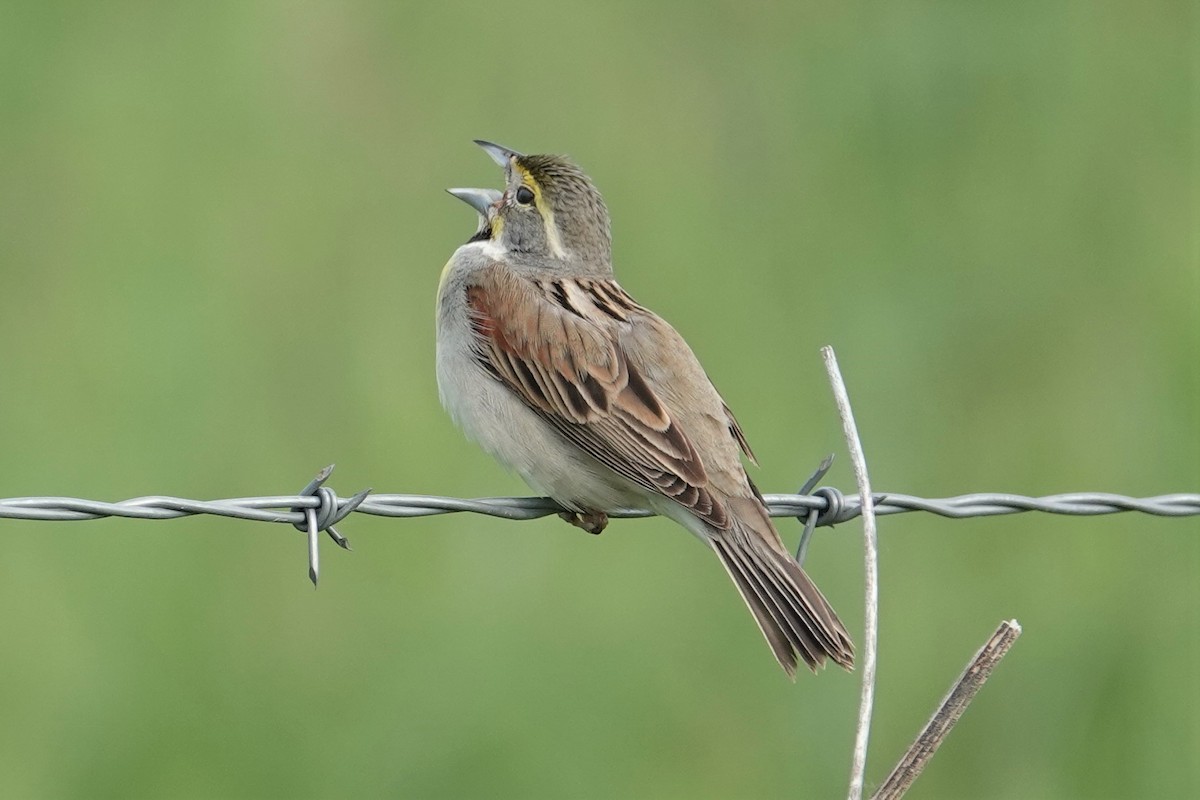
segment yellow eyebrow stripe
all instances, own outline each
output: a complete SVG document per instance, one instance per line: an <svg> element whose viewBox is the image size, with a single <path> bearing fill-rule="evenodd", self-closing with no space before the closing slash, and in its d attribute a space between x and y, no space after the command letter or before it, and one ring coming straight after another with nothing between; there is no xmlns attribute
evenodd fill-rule
<svg viewBox="0 0 1200 800"><path fill-rule="evenodd" d="M561 235L556 223L554 213L548 202L545 201L541 188L535 178L523 167L519 164L514 164L522 178L522 183L534 193L535 205L543 221L548 248L553 256L557 258L565 258L567 253L563 244Z"/></svg>

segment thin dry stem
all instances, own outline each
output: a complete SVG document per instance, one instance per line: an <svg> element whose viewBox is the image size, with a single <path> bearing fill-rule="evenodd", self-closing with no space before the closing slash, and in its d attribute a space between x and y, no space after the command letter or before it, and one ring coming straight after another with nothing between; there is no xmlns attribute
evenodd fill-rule
<svg viewBox="0 0 1200 800"><path fill-rule="evenodd" d="M873 796L871 800L897 800L904 795L954 726L999 661L1006 654L1022 631L1016 620L1002 622L990 638L976 654L944 699L935 713L885 781Z"/></svg>
<svg viewBox="0 0 1200 800"><path fill-rule="evenodd" d="M832 347L824 346L821 351L842 423L860 497L864 529L865 594L865 616L862 673L862 689L848 795L849 800L862 800L876 673L878 627L878 574L877 537L874 508L866 463L846 389Z"/></svg>

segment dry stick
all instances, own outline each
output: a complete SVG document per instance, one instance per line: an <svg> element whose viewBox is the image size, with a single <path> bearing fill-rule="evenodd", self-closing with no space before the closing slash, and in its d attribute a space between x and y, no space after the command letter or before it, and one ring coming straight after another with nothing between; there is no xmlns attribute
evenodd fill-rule
<svg viewBox="0 0 1200 800"><path fill-rule="evenodd" d="M865 599L864 651L860 708L850 778L848 800L862 800L867 750L873 703L876 667L878 628L878 574L877 539L874 508L865 458L846 390L832 346L824 346L821 351L842 423L859 492L864 529Z"/></svg>
<svg viewBox="0 0 1200 800"><path fill-rule="evenodd" d="M999 661L1006 654L1022 630L1016 619L1002 623L975 656L944 699L940 706L877 792L873 795L872 800L899 800L915 780L958 720Z"/></svg>

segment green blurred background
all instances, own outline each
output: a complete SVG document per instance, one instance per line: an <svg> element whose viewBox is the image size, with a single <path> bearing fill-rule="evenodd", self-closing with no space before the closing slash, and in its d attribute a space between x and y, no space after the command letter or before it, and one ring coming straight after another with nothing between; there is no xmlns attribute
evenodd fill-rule
<svg viewBox="0 0 1200 800"><path fill-rule="evenodd" d="M618 277L687 336L742 421L763 465L753 476L765 491L793 491L826 452L845 452L817 347L834 344L846 375L878 490L942 496L974 491L1163 493L1200 490L1196 11L1192 3L1029 2L997 3L378 3L2 4L0 30L0 496L61 495L113 500L156 493L201 498L293 493L330 461L336 488L474 496L527 491L460 436L439 407L434 376L433 299L441 266L475 223L444 186L499 184L499 171L469 141L484 136L521 150L569 152L591 172L613 210ZM410 521L355 517L342 525L356 551L325 550L321 589L307 583L303 539L288 527L211 518L174 521L0 522L0 797L832 797L844 793L860 677L833 671L787 683L711 554L666 521L618 522L597 539L550 519L526 524L459 515ZM1018 618L1026 633L917 785L912 797L1186 797L1200 792L1200 524L1196 519L1015 517L960 521L913 514L883 520L881 658L868 784L880 781L967 659L1001 618ZM861 641L861 548L857 524L817 537L809 567ZM827 481L854 490L844 456Z"/></svg>

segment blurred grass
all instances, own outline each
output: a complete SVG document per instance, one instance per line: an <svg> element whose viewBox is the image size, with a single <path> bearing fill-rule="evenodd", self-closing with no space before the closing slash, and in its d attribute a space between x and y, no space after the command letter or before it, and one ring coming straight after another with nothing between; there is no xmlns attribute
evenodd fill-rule
<svg viewBox="0 0 1200 800"><path fill-rule="evenodd" d="M526 491L462 439L437 406L431 308L439 269L472 223L443 186L496 184L499 175L469 141L482 135L523 150L571 152L592 173L612 206L621 283L685 333L743 422L764 466L755 476L765 491L790 491L841 438L815 349L837 346L879 489L941 496L969 491L1166 493L1200 487L1200 267L1197 262L1196 12L1188 3L823 4L440 4L229 3L2 4L0 15L0 496L55 494L112 499L157 493L204 497L293 492L331 460L337 488L472 495ZM823 797L844 791L858 677L831 673L786 684L711 557L664 521L618 523L597 539L549 521L521 525L462 516L415 521L351 520L354 555L328 552L319 593L305 583L302 544L291 530L209 518L175 522L1 523L0 794L7 797ZM924 797L1185 797L1199 792L1200 526L1194 519L1021 517L957 522L912 516L883 522L882 657L870 775L879 780L969 656L1001 617L1017 617L1027 632L919 784ZM861 628L859 558L853 525L816 542L812 570L854 631ZM830 480L852 488L845 463Z"/></svg>

